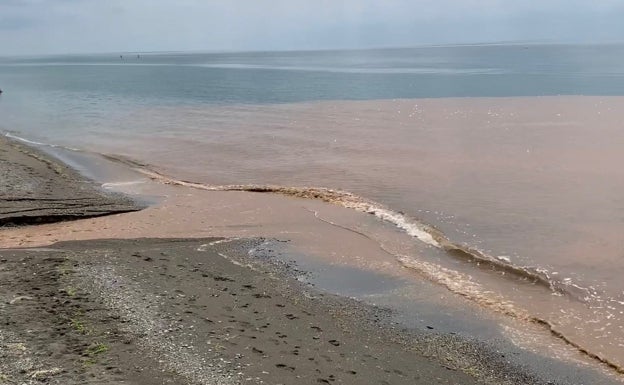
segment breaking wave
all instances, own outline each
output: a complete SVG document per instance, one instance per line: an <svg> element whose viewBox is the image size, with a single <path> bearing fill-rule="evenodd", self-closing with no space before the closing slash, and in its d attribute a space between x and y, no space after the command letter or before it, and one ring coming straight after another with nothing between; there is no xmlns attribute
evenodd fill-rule
<svg viewBox="0 0 624 385"><path fill-rule="evenodd" d="M127 165L150 178L165 184L176 185L211 191L240 191L279 194L294 197L319 200L361 212L371 214L384 221L392 224L406 233L429 246L446 251L448 255L454 258L471 262L480 268L505 273L505 278L527 281L541 286L559 295L565 295L583 303L590 293L590 290L574 284L568 281L561 281L554 278L545 270L531 267L516 266L506 259L498 259L473 248L454 243L441 231L405 214L390 209L381 204L349 192L321 187L289 187L273 185L242 184L238 185L212 185L182 180L174 179L152 169L147 165L121 156L103 155L109 160ZM399 258L400 262L406 267L412 267Z"/></svg>

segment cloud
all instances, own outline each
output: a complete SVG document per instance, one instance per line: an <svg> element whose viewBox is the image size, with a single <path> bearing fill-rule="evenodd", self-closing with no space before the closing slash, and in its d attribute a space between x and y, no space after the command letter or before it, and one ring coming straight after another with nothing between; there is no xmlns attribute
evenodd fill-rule
<svg viewBox="0 0 624 385"><path fill-rule="evenodd" d="M0 16L0 31L15 31L24 30L35 27L40 23L40 21L32 18L24 17L12 17Z"/></svg>
<svg viewBox="0 0 624 385"><path fill-rule="evenodd" d="M274 0L105 0L0 0L0 53L48 53L110 51L307 49L351 47L389 46L515 40L613 40L623 36L619 21L624 15L624 6L621 1L607 0L592 2L577 0L529 0L523 1L501 0Z"/></svg>

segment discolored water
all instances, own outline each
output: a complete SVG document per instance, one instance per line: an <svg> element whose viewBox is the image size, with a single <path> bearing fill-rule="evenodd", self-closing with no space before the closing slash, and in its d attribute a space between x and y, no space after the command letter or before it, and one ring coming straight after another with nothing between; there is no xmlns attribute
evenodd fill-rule
<svg viewBox="0 0 624 385"><path fill-rule="evenodd" d="M109 154L119 154L150 165L142 168L162 173L173 180L194 181L209 189L259 189L251 185L301 188L262 187L281 194L319 197L343 206L370 213L409 237L396 236L361 222L347 225L372 237L404 267L496 312L547 326L566 341L617 367L624 365L624 251L624 154L624 115L624 74L618 64L624 55L623 46L478 46L366 51L227 54L157 54L119 60L119 55L72 57L4 59L0 65L0 125L9 135ZM305 187L322 187L350 192L345 194Z"/></svg>

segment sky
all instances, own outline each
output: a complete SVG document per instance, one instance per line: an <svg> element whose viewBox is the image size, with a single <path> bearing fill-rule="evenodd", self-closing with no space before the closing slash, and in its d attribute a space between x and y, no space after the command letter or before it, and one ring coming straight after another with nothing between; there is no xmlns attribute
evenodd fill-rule
<svg viewBox="0 0 624 385"><path fill-rule="evenodd" d="M624 41L624 1L619 0L301 0L0 0L0 55L115 52L300 50L348 48L393 47L444 44L464 44L509 41L568 42L601 42Z"/></svg>

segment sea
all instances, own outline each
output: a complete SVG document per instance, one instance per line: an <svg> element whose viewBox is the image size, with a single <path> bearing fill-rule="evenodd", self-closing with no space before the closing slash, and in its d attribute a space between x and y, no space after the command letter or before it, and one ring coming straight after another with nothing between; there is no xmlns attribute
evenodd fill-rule
<svg viewBox="0 0 624 385"><path fill-rule="evenodd" d="M145 52L0 58L0 131L7 136L35 144L123 157L172 178L224 189L263 191L302 196L313 196L353 210L367 212L411 238L411 244L384 245L396 255L396 263L466 299L492 311L546 326L562 341L617 372L624 369L624 99L624 45L488 44L362 50L224 53L184 52Z"/></svg>

